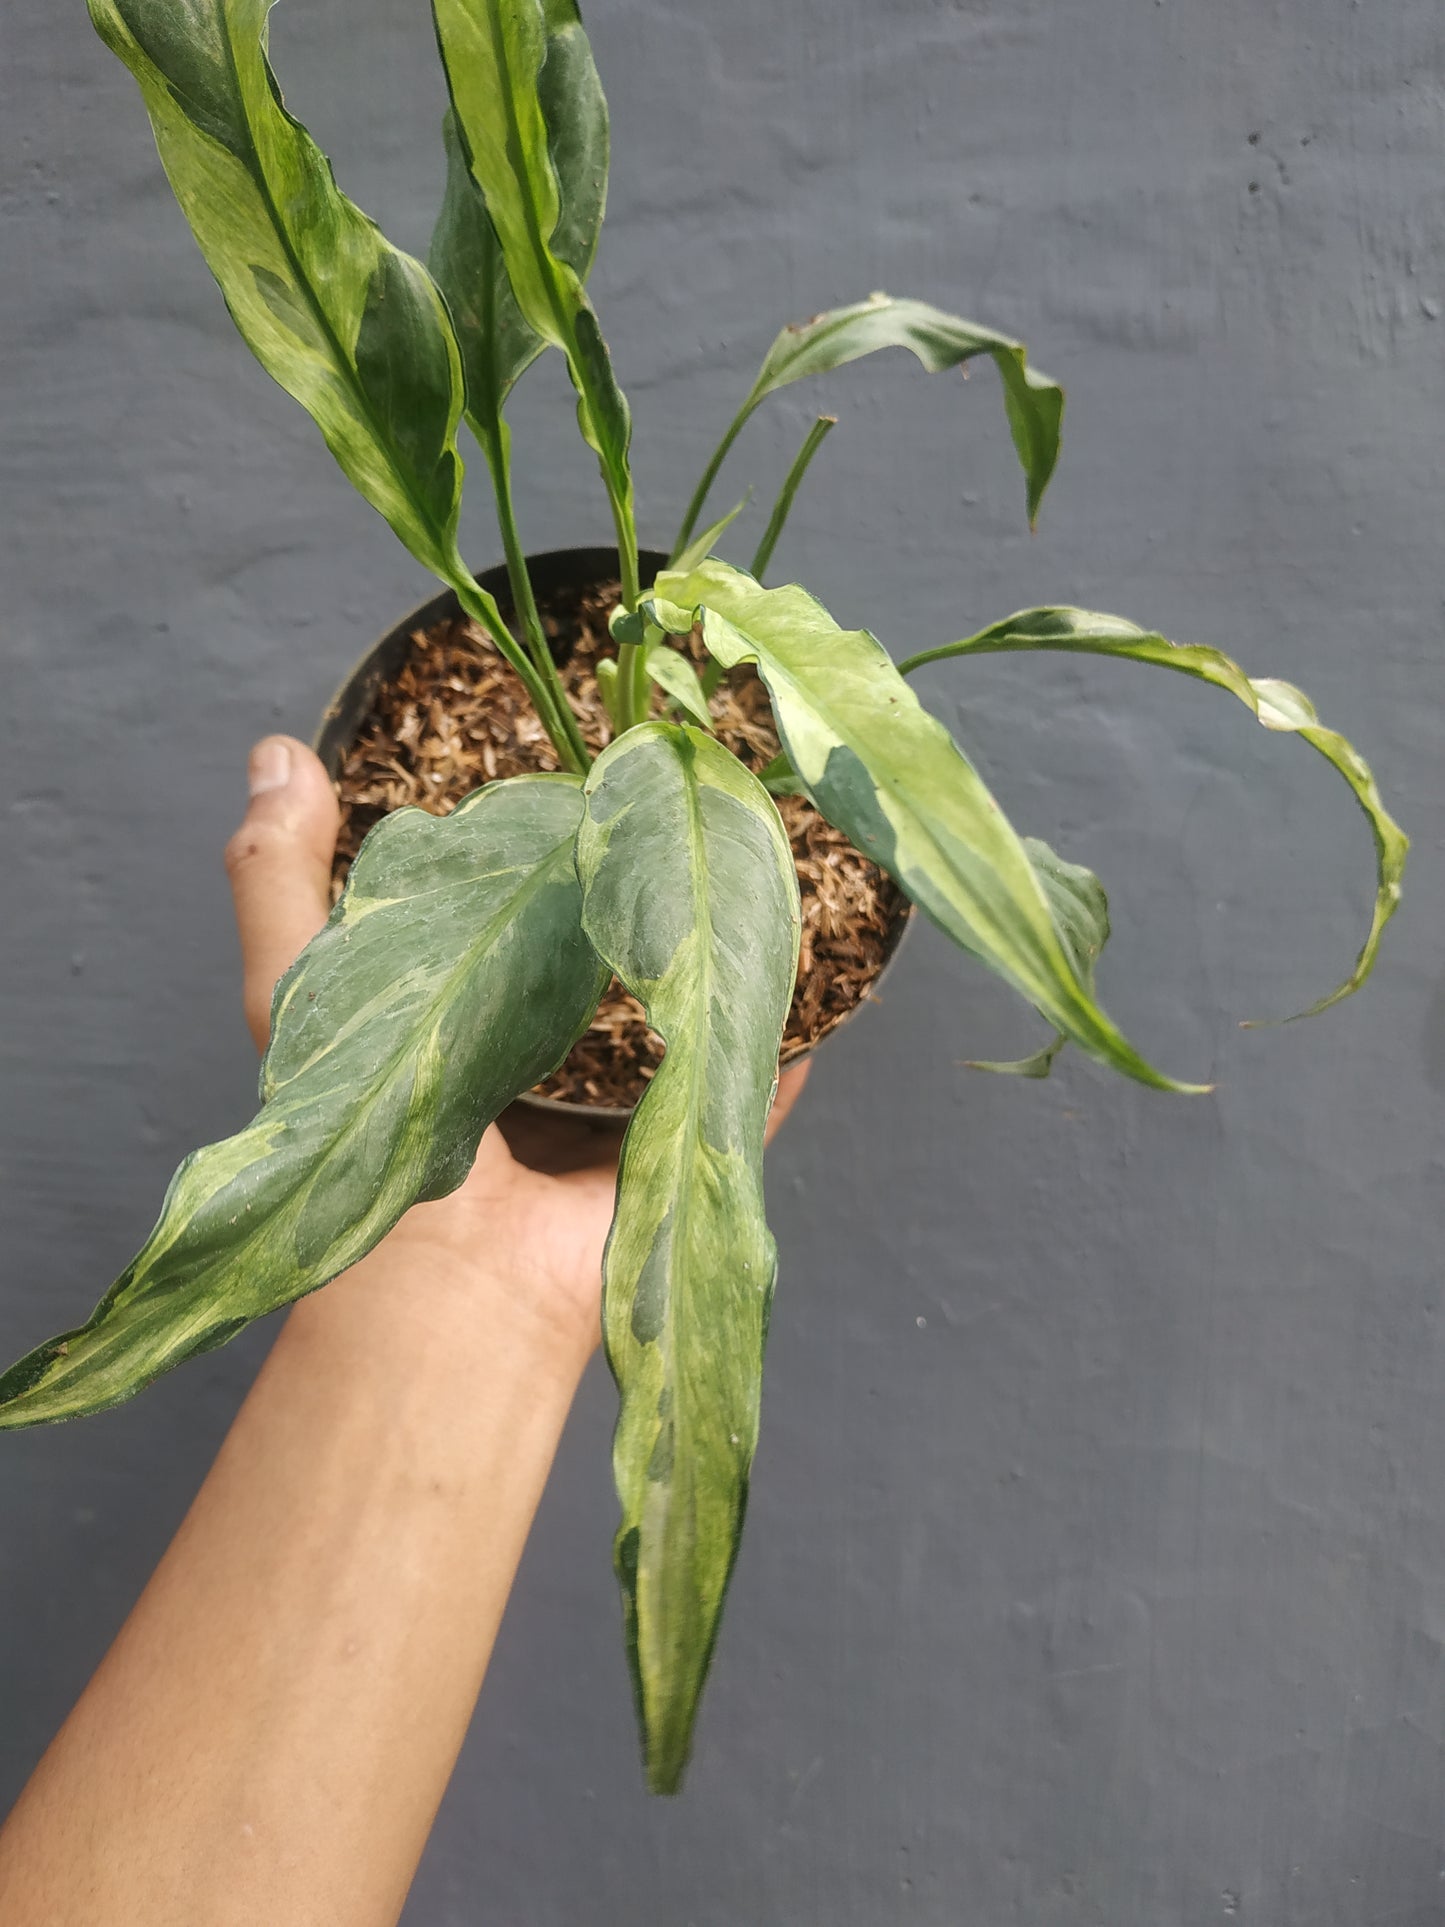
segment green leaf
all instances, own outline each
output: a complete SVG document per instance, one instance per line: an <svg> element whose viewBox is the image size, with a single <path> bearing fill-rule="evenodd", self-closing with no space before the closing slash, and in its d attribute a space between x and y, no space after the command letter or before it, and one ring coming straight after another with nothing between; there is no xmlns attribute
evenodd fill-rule
<svg viewBox="0 0 1445 1927"><path fill-rule="evenodd" d="M330 920L277 988L258 1117L240 1134L196 1152L180 1166L148 1243L83 1326L37 1348L0 1377L0 1429L62 1419L111 1407L184 1359L224 1343L252 1321L326 1283L369 1251L414 1201L444 1196L464 1180L483 1132L510 1100L554 1069L591 1018L607 976L581 930L573 845L583 808L580 782L568 776L536 776L500 783L478 792L445 819L409 807L385 818L367 838Z"/></svg>
<svg viewBox="0 0 1445 1927"><path fill-rule="evenodd" d="M245 342L274 379L308 409L345 474L423 564L449 584L523 679L564 762L584 765L575 734L541 674L512 637L494 600L473 579L458 554L456 537L463 469L455 438L464 395L461 361L444 301L422 264L392 247L371 221L337 190L328 161L286 109L266 52L267 0L87 0L93 24L138 80L167 175Z"/></svg>
<svg viewBox="0 0 1445 1927"><path fill-rule="evenodd" d="M512 289L494 227L471 171L468 149L451 108L444 117L447 187L431 244L429 264L451 312L464 367L468 421L482 448L490 471L514 604L543 693L531 692L566 766L584 770L591 760L558 679L536 604L512 499L510 433L503 409L514 383L547 345L524 319ZM586 38L572 8L564 3L551 7L540 91L549 147L561 203L554 245L582 280L589 272L600 232L606 193L608 150L607 110Z"/></svg>
<svg viewBox="0 0 1445 1927"><path fill-rule="evenodd" d="M802 786L786 754L780 751L758 774L758 780L773 796L803 795Z"/></svg>
<svg viewBox="0 0 1445 1927"><path fill-rule="evenodd" d="M1041 840L1025 837L1022 841L1048 900L1057 927L1089 993L1094 994L1096 961L1110 933L1107 898L1099 879L1085 867L1068 863ZM1029 1057L1013 1061L968 1060L966 1068L1033 1079L1046 1078L1067 1038L1056 1030L1051 1040Z"/></svg>
<svg viewBox="0 0 1445 1927"><path fill-rule="evenodd" d="M448 164L445 196L431 244L428 263L450 309L466 375L469 420L484 441L517 379L546 346L543 337L525 321L511 286L498 239L481 192L472 176L468 150L450 108L443 124ZM606 104L589 45L575 10L564 2L548 7L545 54L538 89L559 205L552 245L559 259L585 284L595 255L605 208L609 155L609 130Z"/></svg>
<svg viewBox="0 0 1445 1927"><path fill-rule="evenodd" d="M805 325L785 327L769 351L748 399L751 406L795 380L832 370L885 347L908 348L928 372L945 372L983 354L993 359L1000 374L1010 429L1026 480L1029 521L1032 525L1057 461L1065 395L1056 382L1028 364L1026 349L1019 342L919 301L875 292L865 301L818 315Z"/></svg>
<svg viewBox="0 0 1445 1927"><path fill-rule="evenodd" d="M629 1125L622 1152L617 1211L605 1258L604 1334L621 1399L613 1463L623 1510L615 1551L650 1781L654 1791L675 1791L681 1776L738 1539L758 1429L761 1367L777 1258L763 1212L763 1139L797 964L800 918L794 859L775 807L748 772L713 739L691 728L649 722L630 731L604 752L587 779L587 814L577 843L587 935L666 1041L666 1056Z"/></svg>
<svg viewBox="0 0 1445 1927"><path fill-rule="evenodd" d="M548 345L525 321L514 297L485 203L473 180L453 112L449 108L442 123L447 165L445 193L429 249L428 265L450 312L464 370L468 420L484 446L499 432L502 408L515 382Z"/></svg>
<svg viewBox="0 0 1445 1927"><path fill-rule="evenodd" d="M168 177L241 333L267 372L310 411L343 471L420 561L447 580L457 573L456 526L463 473L454 438L462 401L461 368L445 308L424 267L398 249L336 188L328 162L305 130L285 109L265 50L267 0L87 0L93 24L138 80Z"/></svg>
<svg viewBox="0 0 1445 1927"><path fill-rule="evenodd" d="M808 430L798 452L785 477L762 537L751 561L749 572L761 582L765 574L790 513L797 491L816 452L838 421L836 416L824 415L816 418ZM680 560L672 566L683 569L691 565Z"/></svg>
<svg viewBox="0 0 1445 1927"><path fill-rule="evenodd" d="M906 347L929 372L944 372L983 354L993 359L999 371L1010 430L1026 481L1028 514L1031 527L1058 459L1064 396L1059 384L1029 365L1023 344L919 301L876 292L863 301L817 315L805 324L787 326L774 342L745 401L711 457L689 505L673 547L674 556L683 552L723 460L747 420L766 397L804 377L824 373L883 348Z"/></svg>
<svg viewBox="0 0 1445 1927"><path fill-rule="evenodd" d="M1322 725L1309 698L1293 685L1273 679L1248 677L1233 659L1210 647L1177 644L1121 618L1068 607L1045 607L1022 611L969 638L919 653L900 666L905 674L924 664L963 655L1043 650L1111 656L1165 667L1218 687L1237 697L1268 730L1298 734L1330 763L1344 779L1369 821L1377 852L1377 888L1371 924L1354 967L1343 983L1298 1015L1315 1015L1360 988L1372 970L1384 928L1398 905L1409 839L1386 809L1370 767L1342 735Z"/></svg>
<svg viewBox="0 0 1445 1927"><path fill-rule="evenodd" d="M711 554L721 536L747 506L752 493L750 488L743 498L731 509L696 537L679 556L668 565L682 572L695 566Z"/></svg>
<svg viewBox="0 0 1445 1927"><path fill-rule="evenodd" d="M1101 1061L1157 1088L1186 1089L1151 1068L1104 1013L1056 924L1044 885L1025 848L980 778L940 723L925 712L876 639L863 630L845 631L797 585L770 590L715 559L686 575L660 574L648 612L660 627L684 633L700 610L706 648L727 667L754 662L769 691L782 745L806 792L824 816L886 870L947 934L1017 987L1053 1025Z"/></svg>
<svg viewBox="0 0 1445 1927"><path fill-rule="evenodd" d="M705 729L712 731L714 726L702 684L694 667L682 653L653 630L644 650L644 663L649 676L673 702Z"/></svg>
<svg viewBox="0 0 1445 1927"><path fill-rule="evenodd" d="M462 152L483 198L521 317L542 340L563 350L578 397L578 421L584 438L597 454L618 525L626 602L636 600L636 536L629 460L630 416L584 287L591 205L576 195L573 174L595 174L597 215L605 187L606 143L605 109L578 12L570 1L504 0L433 0L433 14ZM553 147L548 128L571 130L571 140Z"/></svg>
<svg viewBox="0 0 1445 1927"><path fill-rule="evenodd" d="M543 0L545 51L537 86L558 195L558 215L550 244L557 257L585 283L593 264L605 214L610 156L610 134L607 104L589 42L575 0Z"/></svg>

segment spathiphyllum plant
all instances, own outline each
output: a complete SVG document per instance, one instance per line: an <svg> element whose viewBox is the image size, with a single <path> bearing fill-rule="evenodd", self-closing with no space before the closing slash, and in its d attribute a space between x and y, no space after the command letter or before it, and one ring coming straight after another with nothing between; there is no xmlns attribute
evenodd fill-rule
<svg viewBox="0 0 1445 1927"><path fill-rule="evenodd" d="M738 1539L755 1439L776 1252L763 1209L762 1147L799 951L799 882L774 795L803 794L956 943L1013 985L1046 1019L1050 1041L1012 1071L1042 1077L1063 1042L1158 1090L1191 1090L1152 1067L1104 1011L1094 984L1108 919L1099 880L1013 828L959 746L915 697L907 675L921 664L1004 651L1088 652L1171 668L1235 695L1267 729L1301 735L1341 774L1369 819L1379 856L1374 915L1353 969L1317 1010L1362 984L1397 901L1406 845L1363 760L1292 685L1248 677L1227 655L1077 608L1035 607L896 663L872 634L842 625L801 586L767 586L772 549L829 418L806 436L748 571L712 553L737 510L698 533L718 470L748 419L776 390L881 349L904 347L931 373L993 361L1033 520L1057 459L1064 395L1013 340L919 301L876 294L781 332L684 509L666 570L640 580L627 406L585 286L602 223L608 156L607 107L573 0L431 0L448 89L448 182L427 266L399 251L337 187L325 157L285 106L267 54L267 0L88 0L95 27L138 80L168 177L242 335L264 368L311 413L346 476L513 665L556 749L561 771L491 783L446 817L401 809L371 831L328 923L277 988L256 1118L181 1164L153 1235L84 1324L28 1354L0 1378L0 1428L98 1412L350 1267L414 1204L458 1186L489 1123L565 1058L614 974L640 1002L667 1051L627 1129L605 1270L604 1340L621 1398L614 1453L622 1513L615 1554L651 1786L678 1786ZM513 512L506 400L519 376L549 347L563 354L615 525L622 595L599 676L614 731L593 761L549 650ZM480 443L494 493L518 633L461 559L462 420ZM783 752L758 777L713 734L710 699L724 676L749 668L765 685Z"/></svg>

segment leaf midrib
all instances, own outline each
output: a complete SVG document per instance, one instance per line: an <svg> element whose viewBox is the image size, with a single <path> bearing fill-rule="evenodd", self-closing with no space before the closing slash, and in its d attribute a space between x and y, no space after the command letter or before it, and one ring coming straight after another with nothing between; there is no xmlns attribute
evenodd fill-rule
<svg viewBox="0 0 1445 1927"><path fill-rule="evenodd" d="M678 1374L677 1349L678 1303L676 1253L687 1249L685 1231L695 1187L695 1148L701 1139L699 1125L705 1081L705 1053L695 1046L690 1049L686 1091L685 1130L677 1134L684 1148L674 1200L673 1225L669 1254L667 1303L665 1318L667 1349L659 1352L664 1364L664 1383L675 1382ZM711 991L714 973L711 934L710 899L696 760L689 746L686 761L681 755L689 857L694 880L695 930L699 938L697 959L687 979L695 988L694 1007L705 1015L711 1008ZM671 1415L675 1431L673 1461L666 1482L666 1531L670 1531L677 1488L674 1470L681 1461L676 1442L682 1431L682 1410L675 1399ZM694 1024L693 1037L702 1035L704 1023Z"/></svg>

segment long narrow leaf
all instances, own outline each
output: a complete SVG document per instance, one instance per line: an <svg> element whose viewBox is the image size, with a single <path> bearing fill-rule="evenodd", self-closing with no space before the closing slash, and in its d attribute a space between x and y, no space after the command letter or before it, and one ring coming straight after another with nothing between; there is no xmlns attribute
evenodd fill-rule
<svg viewBox="0 0 1445 1927"><path fill-rule="evenodd" d="M1280 680L1248 677L1234 660L1212 647L1178 644L1117 617L1069 607L1045 607L1019 612L969 638L919 653L901 665L905 674L928 663L963 655L1044 650L1110 656L1165 667L1227 691L1241 701L1267 730L1300 735L1340 773L1368 819L1377 852L1377 888L1370 926L1352 971L1341 984L1298 1015L1317 1014L1361 987L1373 968L1384 928L1398 906L1409 839L1387 810L1368 764L1342 735L1322 725L1310 699L1296 687Z"/></svg>
<svg viewBox="0 0 1445 1927"><path fill-rule="evenodd" d="M399 250L336 187L329 164L307 132L286 110L266 52L268 0L98 0L87 0L93 24L138 81L168 178L242 336L267 372L309 411L346 476L423 564L452 586L523 679L564 761L584 765L546 682L512 638L493 599L474 581L458 554L456 532L464 471L455 438L464 396L461 360L446 307L425 267Z"/></svg>
<svg viewBox="0 0 1445 1927"><path fill-rule="evenodd" d="M600 758L587 780L587 814L577 842L586 932L666 1041L666 1057L637 1109L623 1145L616 1216L605 1259L604 1336L622 1399L613 1462L623 1511L615 1550L651 1786L674 1791L680 1780L740 1531L758 1428L761 1366L777 1257L762 1211L763 1131L776 1082L779 1044L794 984L799 940L798 887L790 848L774 804L737 760L699 730L650 722L627 733Z"/></svg>
<svg viewBox="0 0 1445 1927"><path fill-rule="evenodd" d="M591 760L560 684L537 606L516 519L512 493L510 432L503 410L512 386L547 344L524 320L510 285L499 244L483 198L472 177L466 146L451 109L443 122L448 171L445 194L431 243L428 263L448 304L464 369L467 419L483 450L492 481L514 605L543 696L538 708L555 743L565 737L572 753L563 760L580 770ZM599 233L606 185L607 114L581 26L564 26L549 42L545 70L573 71L580 58L591 74L591 88L579 84L579 109L575 124L548 123L550 144L564 200L558 242L583 278L589 269Z"/></svg>
<svg viewBox="0 0 1445 1927"><path fill-rule="evenodd" d="M567 776L536 776L493 785L441 819L410 808L384 819L366 840L332 918L278 987L258 1117L240 1134L196 1152L178 1169L151 1239L83 1326L37 1348L0 1377L0 1430L93 1413L129 1397L163 1371L230 1338L254 1320L322 1285L371 1249L414 1201L444 1196L464 1179L483 1131L507 1103L555 1067L591 1018L606 976L582 930L573 851L583 807L580 783Z"/></svg>
<svg viewBox="0 0 1445 1927"><path fill-rule="evenodd" d="M863 301L817 315L805 324L786 327L773 342L756 380L710 460L686 512L673 549L674 559L683 552L721 464L743 426L763 400L794 381L833 369L883 348L906 347L929 372L944 372L981 355L992 358L999 371L1010 430L1026 482L1028 516L1032 527L1057 461L1065 395L1057 383L1030 365L1022 343L918 301L876 292Z"/></svg>
<svg viewBox="0 0 1445 1927"><path fill-rule="evenodd" d="M629 460L630 412L615 376L576 261L586 257L577 240L585 224L567 205L549 137L549 126L576 126L581 166L605 166L605 138L600 146L583 130L596 127L601 95L573 0L516 0L433 0L433 14L460 143L491 220L513 294L527 326L565 354L578 399L578 420L584 438L597 454L617 522L626 596L635 595L636 536Z"/></svg>
<svg viewBox="0 0 1445 1927"><path fill-rule="evenodd" d="M445 192L430 246L427 263L450 311L464 371L467 417L485 448L503 431L502 408L515 382L548 345L524 320L510 287L500 249L483 198L475 185L453 112L449 108L442 123L447 165Z"/></svg>
<svg viewBox="0 0 1445 1927"><path fill-rule="evenodd" d="M1057 461L1064 399L1060 385L1029 364L1023 344L915 299L897 298L878 292L862 302L821 314L802 326L784 328L770 349L748 398L749 407L798 379L828 371L886 347L909 349L928 372L944 372L981 355L991 357L999 371L1011 433L1026 480L1029 519L1032 524Z"/></svg>
<svg viewBox="0 0 1445 1927"><path fill-rule="evenodd" d="M241 333L268 373L309 410L346 475L423 563L447 580L456 572L455 535L462 474L454 437L462 402L461 369L445 308L424 268L398 249L336 188L327 159L285 109L264 48L270 0L192 0L181 10L171 0L88 0L93 25L138 80L168 177Z"/></svg>
<svg viewBox="0 0 1445 1927"><path fill-rule="evenodd" d="M452 315L466 376L468 418L482 440L491 434L513 384L548 344L524 317L511 286L501 248L452 109L443 122L448 165L444 198L427 260ZM605 208L609 159L609 130L606 102L578 12L564 0L553 0L544 23L545 48L538 89L558 201L557 223L550 242L558 258L585 284L595 255Z"/></svg>
<svg viewBox="0 0 1445 1927"><path fill-rule="evenodd" d="M796 456L787 473L748 571L760 581L764 577L788 517L799 486L816 452L837 422L837 416L823 415L812 423ZM680 557L676 566L681 570L690 566Z"/></svg>
<svg viewBox="0 0 1445 1927"><path fill-rule="evenodd" d="M646 612L663 628L686 633L700 611L706 648L725 667L753 661L768 688L783 748L807 793L823 815L884 868L947 934L1017 987L1053 1025L1102 1062L1157 1088L1182 1089L1148 1064L1104 1013L1056 924L1046 892L1023 844L983 782L940 723L925 712L876 639L864 631L843 631L813 598L796 585L766 591L751 578L714 559L686 575L661 574Z"/></svg>

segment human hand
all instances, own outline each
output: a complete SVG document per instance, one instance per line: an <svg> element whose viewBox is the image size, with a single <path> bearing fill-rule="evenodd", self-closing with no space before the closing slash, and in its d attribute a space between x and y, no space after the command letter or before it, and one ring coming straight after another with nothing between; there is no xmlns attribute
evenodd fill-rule
<svg viewBox="0 0 1445 1927"><path fill-rule="evenodd" d="M413 1252L429 1275L458 1285L464 1302L476 1296L469 1288L479 1273L568 1340L591 1350L600 1337L601 1259L614 1205L620 1131L579 1117L576 1121L516 1106L483 1136L470 1174L459 1189L440 1201L413 1206L383 1243L392 1253ZM256 745L250 759L251 806L225 850L242 948L244 1012L258 1050L266 1047L273 987L326 920L339 813L333 787L315 753L294 738L271 736ZM768 1130L770 1139L790 1111L808 1075L806 1063L784 1073Z"/></svg>

